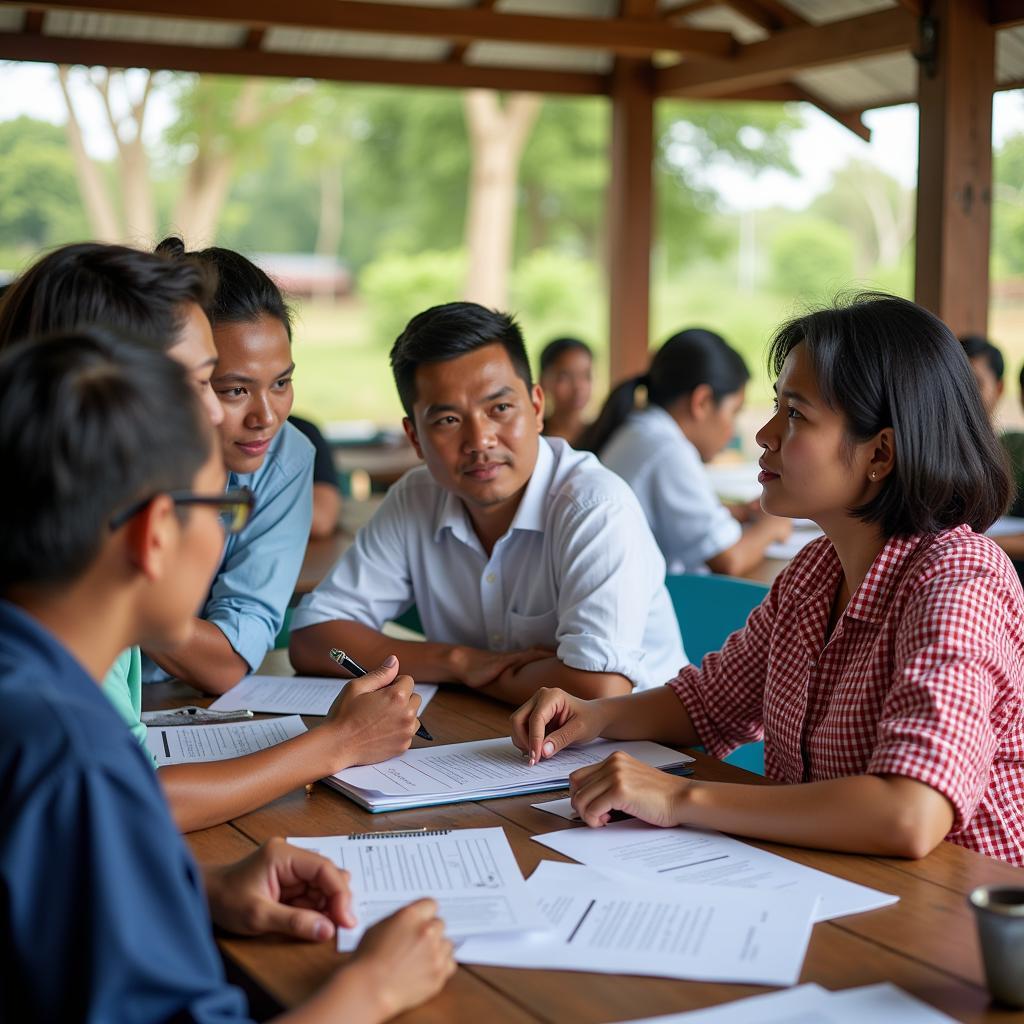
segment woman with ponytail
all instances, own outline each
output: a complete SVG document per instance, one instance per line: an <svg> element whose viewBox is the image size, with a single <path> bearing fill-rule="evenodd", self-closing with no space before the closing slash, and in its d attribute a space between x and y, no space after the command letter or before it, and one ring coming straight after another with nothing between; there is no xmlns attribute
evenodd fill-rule
<svg viewBox="0 0 1024 1024"><path fill-rule="evenodd" d="M749 374L741 357L716 333L701 329L688 329L673 335L655 354L648 373L625 381L611 392L597 420L582 437L579 447L595 452L605 464L629 483L641 503L671 574L710 571L738 576L759 564L768 545L789 535L790 521L750 512L746 507L731 511L718 500L702 467L724 448L733 434ZM637 405L641 392L646 392L646 405Z"/></svg>

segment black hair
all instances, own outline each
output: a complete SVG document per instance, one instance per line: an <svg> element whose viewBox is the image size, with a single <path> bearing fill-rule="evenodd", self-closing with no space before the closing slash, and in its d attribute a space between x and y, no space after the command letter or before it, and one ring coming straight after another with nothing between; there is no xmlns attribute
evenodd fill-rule
<svg viewBox="0 0 1024 1024"><path fill-rule="evenodd" d="M472 302L453 302L430 308L412 318L396 340L390 352L390 361L399 396L406 414L411 420L416 396L415 372L420 365L451 360L492 344L502 344L517 374L530 392L533 386L529 362L521 331L513 316L486 308Z"/></svg>
<svg viewBox="0 0 1024 1024"><path fill-rule="evenodd" d="M716 403L740 390L749 380L749 372L741 356L717 333L703 328L691 328L674 334L663 344L654 357L647 373L626 380L613 389L606 400L598 417L584 432L577 444L577 448L599 454L636 406L636 390L642 386L646 388L648 403L666 409L679 399L691 394L700 385L709 385Z"/></svg>
<svg viewBox="0 0 1024 1024"><path fill-rule="evenodd" d="M284 326L290 342L292 337L292 311L286 302L280 289L265 271L241 254L230 249L215 247L189 252L180 238L171 236L158 243L156 253L174 262L194 261L211 269L217 276L217 288L207 311L213 326L224 323L251 323L266 315L278 320Z"/></svg>
<svg viewBox="0 0 1024 1024"><path fill-rule="evenodd" d="M878 523L887 538L933 533L965 523L982 533L1005 511L1012 493L1006 458L987 417L963 347L940 319L915 303L883 293L865 292L837 299L833 305L791 320L779 327L769 346L768 367L777 378L790 352L803 342L809 355L824 402L845 417L848 434L853 442L864 442L889 427L895 435L895 466L875 498L850 512L867 523Z"/></svg>
<svg viewBox="0 0 1024 1024"><path fill-rule="evenodd" d="M968 359L983 358L997 381L1002 381L1005 370L1004 358L1001 352L991 341L980 335L965 335L959 339Z"/></svg>
<svg viewBox="0 0 1024 1024"><path fill-rule="evenodd" d="M0 474L11 484L0 507L0 593L19 585L55 585L77 579L96 558L115 514L158 492L189 488L211 451L212 435L182 366L162 352L96 326L16 345L0 353Z"/></svg>
<svg viewBox="0 0 1024 1024"><path fill-rule="evenodd" d="M581 351L592 359L592 352L589 346L581 339L569 336L555 338L547 344L542 351L539 358L540 375L542 375L567 352L574 351Z"/></svg>
<svg viewBox="0 0 1024 1024"><path fill-rule="evenodd" d="M123 246L97 243L77 243L58 248L36 261L10 286L0 301L0 350L21 339L98 325L167 350L175 345L187 314L187 303L195 303L206 310L213 296L216 284L214 272L190 260L170 261L160 256Z"/></svg>

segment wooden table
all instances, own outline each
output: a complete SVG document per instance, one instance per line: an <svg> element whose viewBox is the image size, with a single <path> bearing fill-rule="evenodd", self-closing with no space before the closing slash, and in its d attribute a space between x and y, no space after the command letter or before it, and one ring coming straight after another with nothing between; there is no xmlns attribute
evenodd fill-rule
<svg viewBox="0 0 1024 1024"><path fill-rule="evenodd" d="M974 923L965 895L977 884L997 882L1024 886L1024 871L946 843L921 861L824 853L764 843L758 845L793 860L901 896L896 906L815 926L801 978L834 990L889 980L962 1022L1024 1021L1024 1014L991 1007L985 988ZM619 1021L707 1006L762 992L765 988L638 977L462 966L440 996L401 1019L419 1022L485 1021L498 1024ZM509 798L437 808L370 815L334 791L318 784L309 795L300 790L234 822L188 836L198 858L219 863L240 857L271 835L305 836L412 827L503 827L525 875L542 859L566 859L530 839L532 835L575 825L530 807L530 803L558 795ZM245 985L258 1012L292 1006L309 995L344 958L326 945L314 946L273 939L221 938L220 945L234 980ZM443 688L423 715L437 742L446 743L507 734L508 708L460 688ZM169 706L196 701L195 691L174 683L145 687L146 707ZM764 783L758 777L698 754L696 778Z"/></svg>

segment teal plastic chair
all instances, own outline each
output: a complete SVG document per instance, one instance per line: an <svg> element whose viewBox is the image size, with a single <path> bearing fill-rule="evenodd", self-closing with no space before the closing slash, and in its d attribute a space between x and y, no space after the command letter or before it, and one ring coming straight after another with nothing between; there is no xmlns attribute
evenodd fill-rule
<svg viewBox="0 0 1024 1024"><path fill-rule="evenodd" d="M680 627L687 655L691 662L698 665L707 653L720 649L729 634L744 625L749 614L763 599L769 589L766 584L720 575L668 575L666 583ZM764 750L762 741L742 746L725 758L727 762L759 774L764 775Z"/></svg>

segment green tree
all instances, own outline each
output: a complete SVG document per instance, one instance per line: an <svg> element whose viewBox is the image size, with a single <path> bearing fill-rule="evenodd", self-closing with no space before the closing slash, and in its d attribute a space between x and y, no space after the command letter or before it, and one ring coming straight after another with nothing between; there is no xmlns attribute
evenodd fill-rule
<svg viewBox="0 0 1024 1024"><path fill-rule="evenodd" d="M993 208L993 253L996 273L1024 274L1024 133L1008 137L995 154L993 172L994 181Z"/></svg>
<svg viewBox="0 0 1024 1024"><path fill-rule="evenodd" d="M771 262L774 287L779 294L801 300L816 301L824 299L837 291L849 287L854 276L854 243L848 232L831 222L809 215L796 217L776 233L771 245Z"/></svg>

